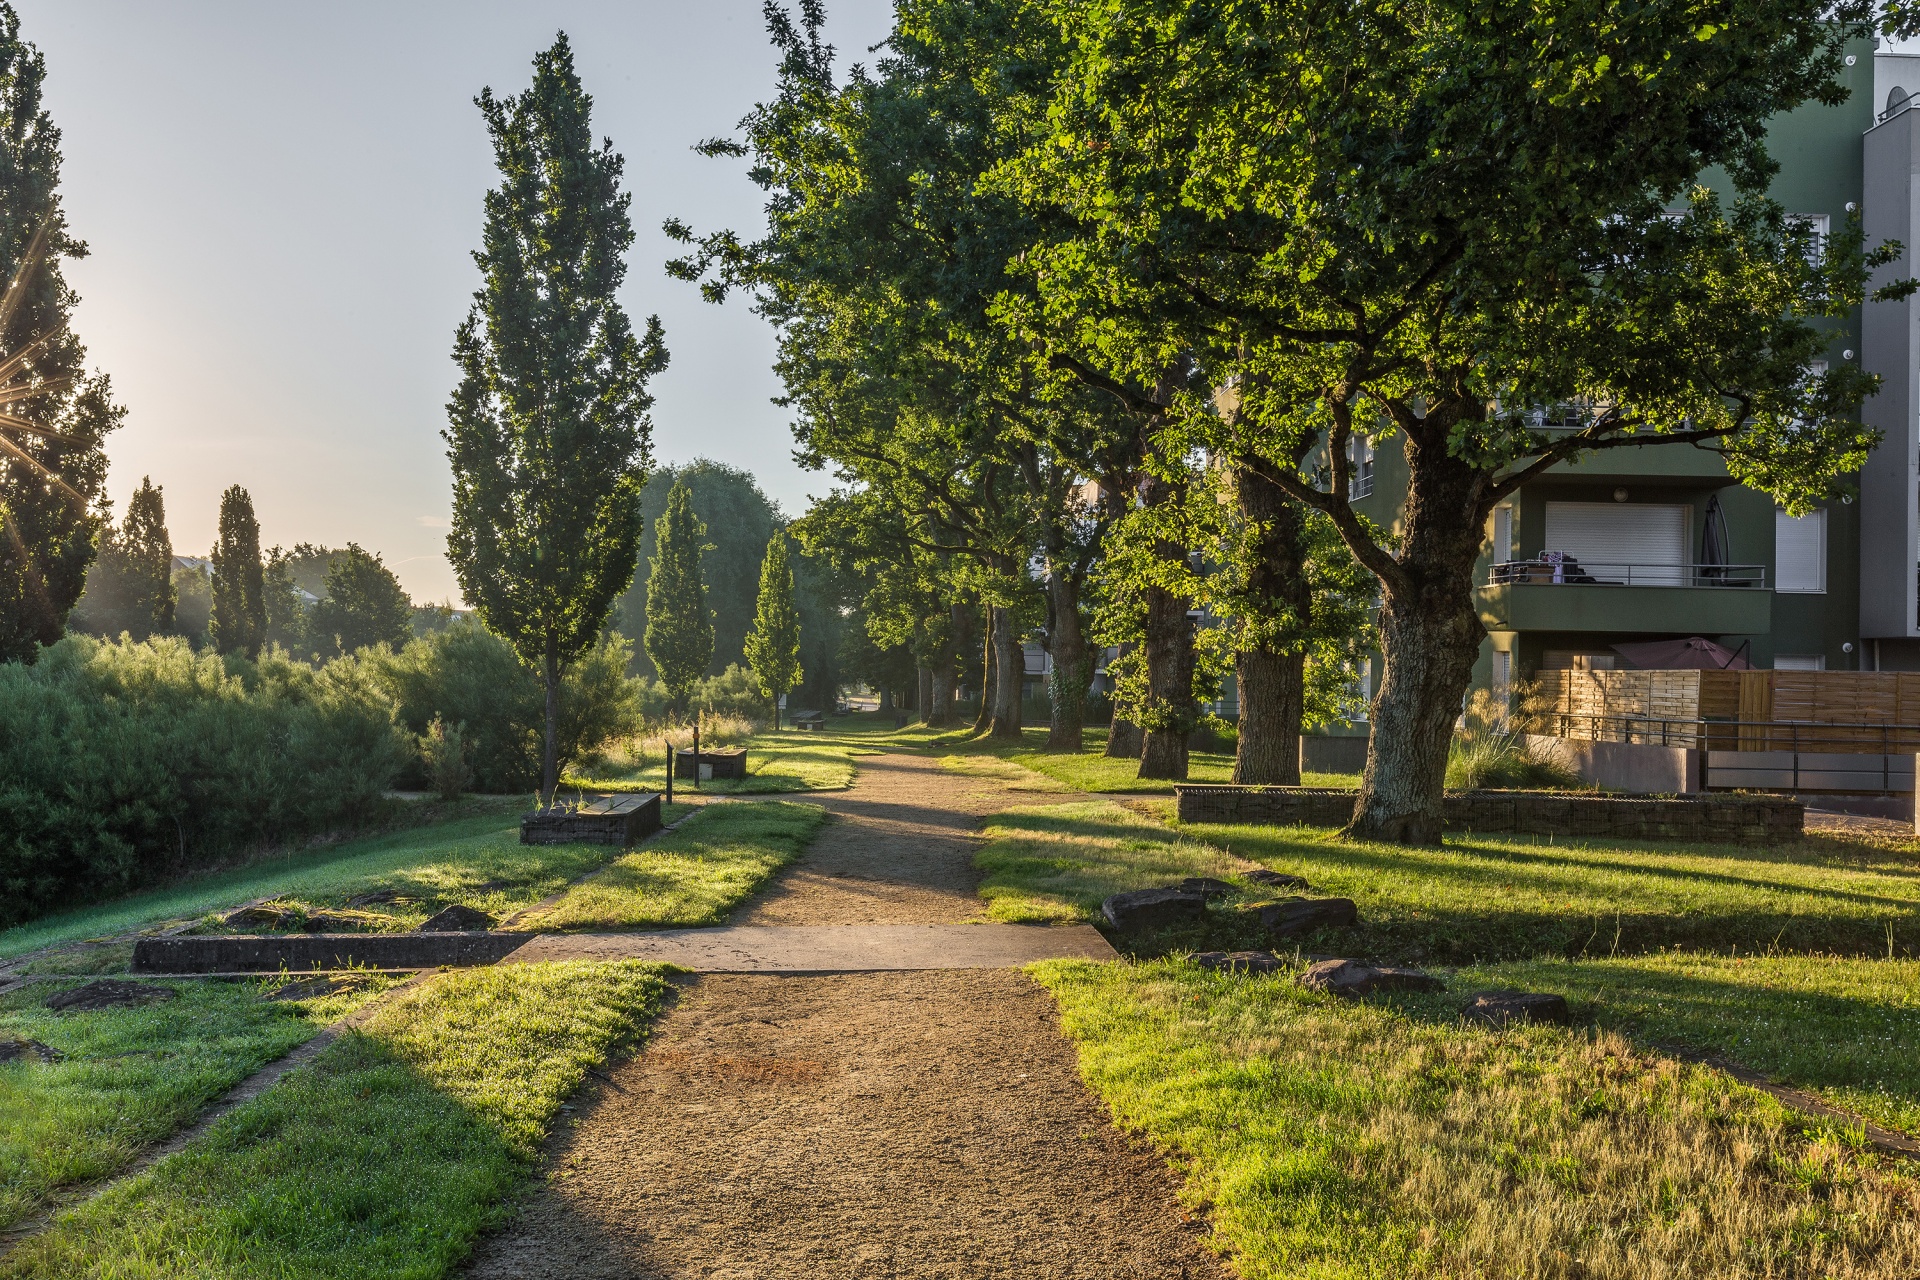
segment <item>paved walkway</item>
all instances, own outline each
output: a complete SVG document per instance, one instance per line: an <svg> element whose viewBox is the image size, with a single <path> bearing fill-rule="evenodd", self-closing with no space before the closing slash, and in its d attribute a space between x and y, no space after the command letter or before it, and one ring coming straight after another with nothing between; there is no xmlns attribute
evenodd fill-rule
<svg viewBox="0 0 1920 1280"><path fill-rule="evenodd" d="M763 1280L905 1277L1101 1280L1225 1276L1176 1202L1177 1180L1160 1157L1116 1132L1078 1077L1076 1056L1047 994L1015 968L947 968L816 976L728 973L688 978L642 1054L619 1066L551 1143L551 1171L507 1230L486 1242L470 1269L471 1276ZM951 774L925 758L863 758L856 788L824 801L835 815L804 858L719 937L809 939L807 946L859 947L859 937L986 947L1002 936L1072 945L1080 931L967 924L980 913L971 861L980 816L1011 805L1077 798L1012 792L999 782Z"/></svg>
<svg viewBox="0 0 1920 1280"><path fill-rule="evenodd" d="M743 926L606 935L542 935L513 953L504 964L571 959L635 959L674 964L699 973L817 974L952 969L1012 968L1049 958L1117 959L1117 954L1096 929L1086 926L1063 928L992 924L916 925Z"/></svg>

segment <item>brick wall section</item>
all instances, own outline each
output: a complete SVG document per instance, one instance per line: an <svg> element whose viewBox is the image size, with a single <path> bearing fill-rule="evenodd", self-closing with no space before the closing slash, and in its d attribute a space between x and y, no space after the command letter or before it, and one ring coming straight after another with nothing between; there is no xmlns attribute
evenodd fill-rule
<svg viewBox="0 0 1920 1280"><path fill-rule="evenodd" d="M1726 843L1779 843L1798 839L1804 831L1804 807L1799 800L1784 797L1704 794L1677 798L1586 794L1548 791L1480 791L1449 794L1445 800L1446 829L1489 833ZM1178 817L1185 822L1254 825L1342 826L1350 819L1355 796L1353 792L1307 788L1250 788L1194 785L1176 787Z"/></svg>

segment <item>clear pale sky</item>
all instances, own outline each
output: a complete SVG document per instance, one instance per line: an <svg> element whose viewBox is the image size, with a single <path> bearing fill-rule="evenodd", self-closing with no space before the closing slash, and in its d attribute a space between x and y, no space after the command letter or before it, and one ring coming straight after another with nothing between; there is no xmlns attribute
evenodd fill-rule
<svg viewBox="0 0 1920 1280"><path fill-rule="evenodd" d="M47 105L64 135L64 201L71 226L93 255L66 268L82 299L74 326L130 413L108 446L116 514L144 474L163 486L176 553L204 555L214 541L219 492L237 482L251 491L266 544L357 542L382 554L417 600L457 594L443 548L451 482L439 433L455 376L450 341L475 287L482 193L494 182L491 151L473 98L484 85L508 94L527 86L532 56L564 28L595 106L594 125L624 156L637 234L622 302L636 323L661 315L673 363L655 383L654 452L664 462L710 457L754 471L769 494L794 513L828 481L795 468L766 326L738 299L716 308L660 269L675 248L658 230L669 214L702 228L758 229L762 194L746 180L744 161L700 158L689 147L724 132L771 91L774 63L755 0L570 0L554 3L285 3L128 0L14 0L24 33L48 58ZM828 0L840 62L872 62L891 13L886 0Z"/></svg>

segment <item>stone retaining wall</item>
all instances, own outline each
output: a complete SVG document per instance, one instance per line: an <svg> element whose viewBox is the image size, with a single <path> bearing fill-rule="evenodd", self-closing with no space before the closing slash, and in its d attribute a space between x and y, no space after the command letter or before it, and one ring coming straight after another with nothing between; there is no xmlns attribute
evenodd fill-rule
<svg viewBox="0 0 1920 1280"><path fill-rule="evenodd" d="M1804 807L1799 800L1784 797L1705 794L1677 798L1547 791L1479 791L1447 794L1444 823L1448 830L1583 837L1770 844L1798 839L1804 830ZM1307 788L1244 788L1221 785L1176 785L1179 819L1190 822L1265 825L1343 826L1352 816L1354 792Z"/></svg>
<svg viewBox="0 0 1920 1280"><path fill-rule="evenodd" d="M156 937L138 939L135 945L132 967L134 973L155 974L293 972L355 968L396 971L493 964L525 944L535 936L527 933L469 932L465 933L235 935Z"/></svg>

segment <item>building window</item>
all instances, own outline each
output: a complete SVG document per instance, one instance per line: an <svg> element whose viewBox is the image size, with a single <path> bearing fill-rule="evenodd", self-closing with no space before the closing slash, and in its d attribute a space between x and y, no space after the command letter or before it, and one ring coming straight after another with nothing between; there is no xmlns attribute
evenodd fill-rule
<svg viewBox="0 0 1920 1280"><path fill-rule="evenodd" d="M1561 580L1644 585L1682 585L1687 583L1692 507L1674 504L1566 502L1551 501L1546 504L1545 529L1546 551L1560 553L1570 564L1563 571Z"/></svg>
<svg viewBox="0 0 1920 1280"><path fill-rule="evenodd" d="M1825 656L1820 654L1781 654L1776 656L1774 665L1776 670L1787 671L1825 671Z"/></svg>
<svg viewBox="0 0 1920 1280"><path fill-rule="evenodd" d="M1349 438L1347 446L1347 457L1351 465L1349 495L1350 501L1370 497L1374 490L1374 452L1370 442L1356 435Z"/></svg>
<svg viewBox="0 0 1920 1280"><path fill-rule="evenodd" d="M1498 564L1510 562L1513 558L1513 507L1509 504L1496 507L1493 514L1492 562Z"/></svg>
<svg viewBox="0 0 1920 1280"><path fill-rule="evenodd" d="M1511 677L1512 655L1510 651L1495 650L1492 654L1492 687L1498 693L1504 693L1511 686Z"/></svg>
<svg viewBox="0 0 1920 1280"><path fill-rule="evenodd" d="M1787 220L1813 231L1814 242L1810 249L1809 256L1811 261L1818 262L1823 257L1830 230L1831 219L1829 214L1803 214L1801 215L1789 215Z"/></svg>
<svg viewBox="0 0 1920 1280"><path fill-rule="evenodd" d="M1775 588L1777 592L1819 594L1826 593L1826 509L1816 509L1802 517L1793 517L1783 509L1775 508Z"/></svg>

